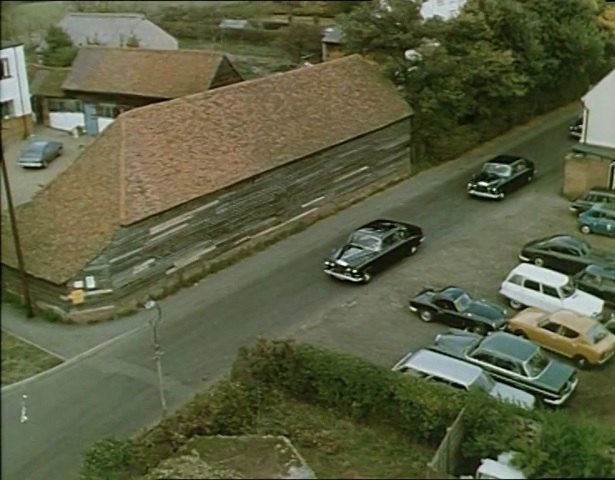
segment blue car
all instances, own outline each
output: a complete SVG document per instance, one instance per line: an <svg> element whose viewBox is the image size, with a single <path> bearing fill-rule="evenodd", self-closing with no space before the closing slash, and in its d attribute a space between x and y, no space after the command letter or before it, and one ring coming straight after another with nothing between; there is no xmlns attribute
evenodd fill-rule
<svg viewBox="0 0 615 480"><path fill-rule="evenodd" d="M585 212L579 215L577 221L581 232L586 234L593 233L600 234L612 237L615 237L615 207L607 204L597 204Z"/></svg>

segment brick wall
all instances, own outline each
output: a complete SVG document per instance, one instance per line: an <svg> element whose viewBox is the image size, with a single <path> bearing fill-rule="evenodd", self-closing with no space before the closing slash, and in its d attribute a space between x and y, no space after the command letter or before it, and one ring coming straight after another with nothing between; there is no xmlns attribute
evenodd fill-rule
<svg viewBox="0 0 615 480"><path fill-rule="evenodd" d="M577 197L592 187L608 187L608 175L610 162L602 158L591 155L572 153L565 158L565 166L563 192L566 197L571 200Z"/></svg>
<svg viewBox="0 0 615 480"><path fill-rule="evenodd" d="M23 117L16 117L2 120L2 142L6 145L15 143L28 137L33 132L33 119L31 115L27 115Z"/></svg>

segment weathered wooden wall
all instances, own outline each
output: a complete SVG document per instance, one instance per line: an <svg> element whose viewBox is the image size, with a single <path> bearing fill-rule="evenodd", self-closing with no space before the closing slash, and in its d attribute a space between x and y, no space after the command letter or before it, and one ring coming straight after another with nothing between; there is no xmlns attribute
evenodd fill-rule
<svg viewBox="0 0 615 480"><path fill-rule="evenodd" d="M66 296L61 303L64 308L76 312L100 308L113 304L136 291L142 291L180 275L191 268L213 261L223 253L231 251L247 241L272 232L295 221L317 214L320 209L336 205L349 198L362 196L357 191L384 181L408 176L410 169L410 124L408 119L296 161L182 205L119 230L105 249L82 270L67 286L66 294L75 281L82 281L87 288L86 276L95 281L86 290L85 303L71 307Z"/></svg>

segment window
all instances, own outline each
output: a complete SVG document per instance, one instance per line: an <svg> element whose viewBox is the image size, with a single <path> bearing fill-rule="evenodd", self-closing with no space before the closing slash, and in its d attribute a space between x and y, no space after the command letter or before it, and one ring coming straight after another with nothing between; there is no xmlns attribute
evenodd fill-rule
<svg viewBox="0 0 615 480"><path fill-rule="evenodd" d="M540 291L540 284L537 282L530 280L526 279L524 283L524 287L531 290Z"/></svg>
<svg viewBox="0 0 615 480"><path fill-rule="evenodd" d="M68 99L50 98L48 101L48 106L49 112L57 112L82 113L82 105L81 101L72 99Z"/></svg>
<svg viewBox="0 0 615 480"><path fill-rule="evenodd" d="M1 75L0 79L3 79L8 78L12 75L10 75L9 62L7 58L2 58L1 61L1 68L0 75Z"/></svg>
<svg viewBox="0 0 615 480"><path fill-rule="evenodd" d="M96 112L98 117L112 118L116 118L121 113L127 109L123 106L119 106L110 104L100 104L96 106Z"/></svg>
<svg viewBox="0 0 615 480"><path fill-rule="evenodd" d="M556 323L548 321L540 327L552 333L558 333L560 329L560 325Z"/></svg>
<svg viewBox="0 0 615 480"><path fill-rule="evenodd" d="M448 300L443 299L439 299L434 302L434 304L438 307L447 310L452 310L452 306Z"/></svg>
<svg viewBox="0 0 615 480"><path fill-rule="evenodd" d="M543 285L543 293L550 296L557 298L559 298L559 294L557 290L557 289L554 288L549 286Z"/></svg>
<svg viewBox="0 0 615 480"><path fill-rule="evenodd" d="M3 118L10 117L14 115L14 107L13 102L14 101L10 100L9 101L1 102L0 107L1 105L1 117Z"/></svg>
<svg viewBox="0 0 615 480"><path fill-rule="evenodd" d="M489 364L495 364L495 360L493 356L491 354L484 352L478 352L471 356L476 360Z"/></svg>
<svg viewBox="0 0 615 480"><path fill-rule="evenodd" d="M565 326L563 326L562 325L560 334L566 338L571 339L577 338L579 335L579 333Z"/></svg>

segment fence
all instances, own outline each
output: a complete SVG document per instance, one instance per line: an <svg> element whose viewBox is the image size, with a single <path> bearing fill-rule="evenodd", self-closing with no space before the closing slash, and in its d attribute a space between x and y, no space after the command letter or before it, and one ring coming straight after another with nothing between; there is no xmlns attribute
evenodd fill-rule
<svg viewBox="0 0 615 480"><path fill-rule="evenodd" d="M431 461L427 465L425 478L430 479L455 478L453 475L457 465L459 457L460 447L464 437L465 431L464 418L465 408L463 408L458 415L452 424L447 428L446 433Z"/></svg>

